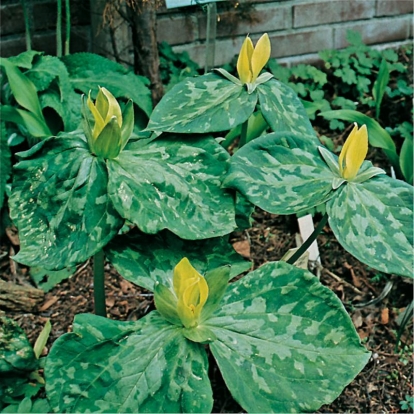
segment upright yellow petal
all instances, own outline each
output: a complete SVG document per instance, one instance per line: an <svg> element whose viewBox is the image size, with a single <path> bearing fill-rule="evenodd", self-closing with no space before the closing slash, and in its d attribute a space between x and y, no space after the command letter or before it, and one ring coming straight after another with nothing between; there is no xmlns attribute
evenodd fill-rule
<svg viewBox="0 0 414 414"><path fill-rule="evenodd" d="M103 92L103 88L99 87L98 93L95 102L95 106L98 111L105 122L105 125L108 121L106 120L107 116L109 107L108 101L104 93Z"/></svg>
<svg viewBox="0 0 414 414"><path fill-rule="evenodd" d="M90 95L90 91L88 97L87 101L87 105L91 112L93 116L95 122L92 133L94 139L96 139L104 127L105 125L104 120L92 101Z"/></svg>
<svg viewBox="0 0 414 414"><path fill-rule="evenodd" d="M357 174L368 152L368 134L366 125L363 125L359 130L356 124L355 125L343 147L339 159L339 166L342 177L348 180L353 179Z"/></svg>
<svg viewBox="0 0 414 414"><path fill-rule="evenodd" d="M192 279L196 280L201 276L193 266L192 266L187 258L184 258L175 266L173 276L173 288L176 294L177 298L183 297L184 292L188 286L189 282L187 281Z"/></svg>
<svg viewBox="0 0 414 414"><path fill-rule="evenodd" d="M251 61L254 50L252 40L247 36L245 40L242 45L238 59L237 64L237 71L240 79L243 84L251 82L252 76Z"/></svg>
<svg viewBox="0 0 414 414"><path fill-rule="evenodd" d="M260 72L269 60L271 52L271 45L269 37L267 33L264 33L258 41L252 55L251 62L252 77L251 82L254 82L260 73Z"/></svg>
<svg viewBox="0 0 414 414"><path fill-rule="evenodd" d="M108 108L107 113L105 119L105 123L108 123L110 119L114 116L116 116L118 124L120 128L122 125L122 114L121 109L119 104L113 95L105 88L101 88L102 93L105 95L108 104Z"/></svg>

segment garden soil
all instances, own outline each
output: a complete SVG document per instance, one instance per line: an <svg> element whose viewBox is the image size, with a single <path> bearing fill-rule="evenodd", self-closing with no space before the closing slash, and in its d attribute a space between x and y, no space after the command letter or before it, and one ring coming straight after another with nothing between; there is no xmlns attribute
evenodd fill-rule
<svg viewBox="0 0 414 414"><path fill-rule="evenodd" d="M366 266L342 249L327 225L318 239L321 266L313 270L320 280L338 296L351 316L361 340L372 353L372 357L365 368L332 404L321 407L319 412L386 413L402 412L400 402L413 393L412 373L413 369L412 350L412 319L402 335L400 343L396 349L396 336L402 314L413 298L413 287L410 279L382 275ZM48 352L53 343L60 335L71 331L74 316L79 313L93 312L93 286L92 263L88 262L79 266L73 276L62 282L46 294L33 312L6 311L6 315L12 318L24 329L33 344L48 318L52 324L52 331L44 355ZM254 224L249 230L232 234L230 240L236 250L251 261L253 270L266 262L279 260L289 248L293 248L298 230L296 216L277 216L257 210L253 215ZM122 278L110 264L106 264L107 317L118 320L136 320L155 308L150 294ZM18 265L8 257L16 247L12 242L17 240L12 237L2 241L0 258L1 279L21 285L31 285L28 269ZM230 395L213 360L211 358L210 371L215 401L213 412L231 413L243 411ZM381 295L388 281L392 281L393 286L390 292L384 299L370 303Z"/></svg>

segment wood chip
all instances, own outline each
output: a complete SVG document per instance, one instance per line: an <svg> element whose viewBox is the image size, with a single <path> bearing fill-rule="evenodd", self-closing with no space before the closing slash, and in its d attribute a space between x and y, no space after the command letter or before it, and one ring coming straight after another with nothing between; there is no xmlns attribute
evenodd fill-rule
<svg viewBox="0 0 414 414"><path fill-rule="evenodd" d="M381 312L381 324L385 325L389 323L389 308L383 308Z"/></svg>
<svg viewBox="0 0 414 414"><path fill-rule="evenodd" d="M50 308L50 307L58 301L59 297L57 296L53 296L53 297L47 300L39 309L40 312L43 312Z"/></svg>

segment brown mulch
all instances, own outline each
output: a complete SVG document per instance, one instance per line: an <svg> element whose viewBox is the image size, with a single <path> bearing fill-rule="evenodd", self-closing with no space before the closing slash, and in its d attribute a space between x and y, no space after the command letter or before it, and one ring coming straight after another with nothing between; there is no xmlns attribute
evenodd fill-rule
<svg viewBox="0 0 414 414"><path fill-rule="evenodd" d="M398 318L413 298L413 286L407 278L392 277L393 289L380 303L359 308L354 305L366 303L380 295L386 284L388 278L369 268L342 249L327 225L318 239L322 268L318 271L322 283L330 288L343 302L351 317L361 339L372 353L372 358L365 368L332 404L323 406L318 412L344 412L367 413L382 412L393 413L402 412L399 402L413 394L412 323L402 336L400 346L395 351L396 333L399 329ZM79 267L72 277L62 282L45 295L37 310L32 312L6 312L7 316L13 318L26 332L33 344L48 317L53 326L45 353L59 336L71 330L74 314L93 311L92 263L88 262ZM256 210L253 227L245 232L232 233L231 242L243 255L250 256L254 269L266 262L279 260L289 248L294 247L297 224L295 216L278 216ZM154 308L151 295L122 278L108 263L106 269L106 288L108 317L118 320L135 320ZM243 412L226 388L213 360L209 369L215 398L214 412ZM11 263L8 256L9 244L3 242L0 263L2 279L22 284L30 284L27 269Z"/></svg>

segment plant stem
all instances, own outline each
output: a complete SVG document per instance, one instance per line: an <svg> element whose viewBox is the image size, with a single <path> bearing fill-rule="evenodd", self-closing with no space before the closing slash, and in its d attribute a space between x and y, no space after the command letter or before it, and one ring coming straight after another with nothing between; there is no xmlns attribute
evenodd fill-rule
<svg viewBox="0 0 414 414"><path fill-rule="evenodd" d="M27 52L32 50L31 45L31 18L29 14L29 7L27 3L27 0L21 0L21 2L23 10L25 27L25 36L26 48Z"/></svg>
<svg viewBox="0 0 414 414"><path fill-rule="evenodd" d="M61 0L57 0L57 12L56 33L56 53L57 57L61 57L62 55L62 5Z"/></svg>
<svg viewBox="0 0 414 414"><path fill-rule="evenodd" d="M325 213L318 225L310 236L286 262L293 265L306 251L315 240L326 224L328 220L328 216L327 213Z"/></svg>
<svg viewBox="0 0 414 414"><path fill-rule="evenodd" d="M104 253L102 249L94 255L93 269L94 281L94 300L95 314L101 316L106 317L105 289L104 261Z"/></svg>
<svg viewBox="0 0 414 414"><path fill-rule="evenodd" d="M70 0L65 0L65 6L66 26L66 30L65 45L64 54L65 56L70 54L70 35L71 27L70 4Z"/></svg>
<svg viewBox="0 0 414 414"><path fill-rule="evenodd" d="M239 149L246 144L247 139L248 121L247 119L242 125L241 133L240 138L239 144L238 147Z"/></svg>

